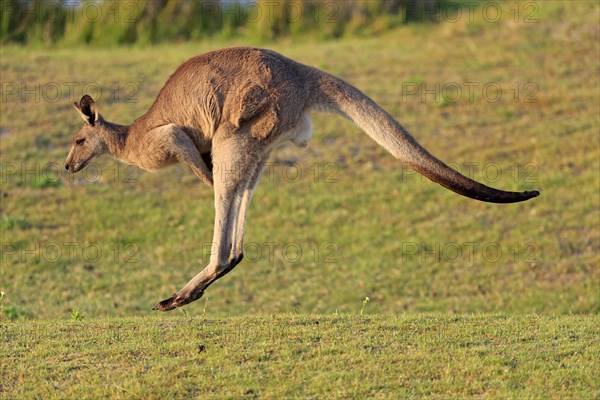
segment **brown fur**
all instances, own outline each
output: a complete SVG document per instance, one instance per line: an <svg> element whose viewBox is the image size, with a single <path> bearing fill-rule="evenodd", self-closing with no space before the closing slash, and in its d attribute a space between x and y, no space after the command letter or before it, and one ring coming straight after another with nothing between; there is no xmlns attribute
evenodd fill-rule
<svg viewBox="0 0 600 400"><path fill-rule="evenodd" d="M155 307L160 310L170 310L200 298L207 287L235 267L243 258L243 236L248 205L265 163L275 144L288 140L303 148L311 138L310 111L321 111L337 113L351 120L395 156L432 180L457 193L483 201L507 203L521 201L537 196L538 192L507 192L491 188L461 175L431 155L394 119L360 91L342 80L314 68L298 63L272 51L245 47L234 47L210 52L193 58L182 64L168 80L147 113L129 126L113 124L103 119L92 98L86 95L75 106L86 123L75 136L65 167L72 172L80 171L93 157L109 152L122 160L147 170L156 170L177 162L187 165L202 181L215 188L215 224L213 242L214 247L209 265L178 292Z"/></svg>

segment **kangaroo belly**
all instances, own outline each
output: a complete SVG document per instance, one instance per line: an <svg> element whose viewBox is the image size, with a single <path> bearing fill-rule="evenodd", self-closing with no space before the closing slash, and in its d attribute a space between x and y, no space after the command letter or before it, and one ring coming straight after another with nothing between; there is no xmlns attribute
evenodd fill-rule
<svg viewBox="0 0 600 400"><path fill-rule="evenodd" d="M298 123L288 134L291 140L296 146L305 148L312 137L312 124L309 112L305 112L300 119Z"/></svg>

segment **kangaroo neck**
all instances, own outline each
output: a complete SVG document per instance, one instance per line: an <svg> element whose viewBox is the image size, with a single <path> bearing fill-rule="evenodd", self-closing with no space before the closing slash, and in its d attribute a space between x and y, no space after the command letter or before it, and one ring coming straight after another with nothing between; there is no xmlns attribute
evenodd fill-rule
<svg viewBox="0 0 600 400"><path fill-rule="evenodd" d="M100 133L106 144L110 153L119 156L123 152L127 142L129 127L109 122L105 120L102 120L102 124L100 128Z"/></svg>
<svg viewBox="0 0 600 400"><path fill-rule="evenodd" d="M110 153L122 160L136 165L141 153L146 150L149 138L148 134L155 128L156 122L151 116L149 112L135 120L131 125L126 126L110 123L106 125L111 134L107 135L112 139L107 141Z"/></svg>

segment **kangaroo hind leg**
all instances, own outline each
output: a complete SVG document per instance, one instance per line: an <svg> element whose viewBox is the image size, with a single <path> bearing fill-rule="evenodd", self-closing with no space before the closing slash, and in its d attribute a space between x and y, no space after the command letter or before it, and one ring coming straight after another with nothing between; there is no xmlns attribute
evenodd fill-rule
<svg viewBox="0 0 600 400"><path fill-rule="evenodd" d="M215 218L211 257L208 265L185 285L180 291L168 299L162 301L154 309L162 311L167 311L184 305L200 298L208 286L231 270L241 259L241 254L237 254L236 250L233 246L233 239L236 228L245 191L248 188L258 166L258 158L254 156L246 141L249 136L241 135L224 135L222 139L214 138L212 155L214 167L213 172L213 179L215 191L214 203L215 207Z"/></svg>

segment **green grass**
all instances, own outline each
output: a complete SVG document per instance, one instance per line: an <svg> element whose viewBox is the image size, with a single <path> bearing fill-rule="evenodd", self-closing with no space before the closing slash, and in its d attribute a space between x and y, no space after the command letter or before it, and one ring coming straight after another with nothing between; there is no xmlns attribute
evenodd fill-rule
<svg viewBox="0 0 600 400"><path fill-rule="evenodd" d="M1 352L22 351L3 363L3 389L11 397L160 397L171 389L174 396L212 391L223 397L253 396L268 397L299 393L297 397L361 397L395 393L444 397L598 397L597 356L600 273L599 46L596 29L600 8L593 2L541 3L537 24L515 23L512 19L405 26L377 37L324 42L287 40L268 46L304 63L320 67L353 83L395 116L429 151L465 172L487 184L509 190L541 189L542 197L517 205L493 205L462 198L411 173L352 124L334 115L314 114L314 139L305 151L286 144L272 155L273 167L260 183L249 212L245 262L208 289L203 299L185 307L186 319L179 312L153 315L149 308L181 287L206 264L206 244L212 239L213 193L179 165L150 175L104 157L75 177L61 173L72 136L83 123L71 105L86 90L96 97L104 118L126 124L145 112L170 74L183 60L205 51L246 41L186 43L144 48L1 48L0 177L2 328L8 343ZM481 90L454 102L452 91L435 96L406 95L407 85L426 85L427 89L454 82L498 83L504 96L496 102L487 101ZM224 340L221 331L246 324L251 327L240 341ZM263 344L267 332L284 330L277 345ZM25 85L34 93L10 95L10 84ZM49 93L55 83L64 88L59 101L51 101ZM532 82L535 102L525 102ZM370 297L362 317L358 317L364 298ZM205 344L207 353L197 354L198 344Z"/></svg>
<svg viewBox="0 0 600 400"><path fill-rule="evenodd" d="M145 317L93 320L82 322L33 321L5 324L2 328L2 389L7 398L259 398L434 398L554 398L591 399L600 396L599 373L598 316L547 317L533 316L473 315L456 316L432 315L409 316L307 315L281 314L273 316L187 319L180 316L167 320Z"/></svg>

